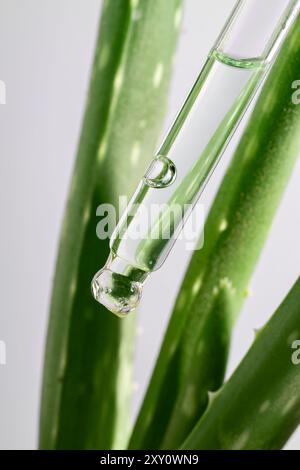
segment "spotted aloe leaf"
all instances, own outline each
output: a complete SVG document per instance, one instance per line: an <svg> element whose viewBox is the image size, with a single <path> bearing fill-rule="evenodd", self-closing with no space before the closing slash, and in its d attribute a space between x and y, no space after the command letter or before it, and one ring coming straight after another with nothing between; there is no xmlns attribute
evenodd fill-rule
<svg viewBox="0 0 300 470"><path fill-rule="evenodd" d="M239 366L230 379L214 397L205 413L185 443L183 448L190 449L248 449L264 450L281 449L300 422L300 397L299 393L300 381L299 351L300 315L300 277L285 300L265 327L260 331L253 345Z"/></svg>
<svg viewBox="0 0 300 470"><path fill-rule="evenodd" d="M193 255L178 296L152 378L132 435L130 446L134 448L176 448L183 442L208 405L208 392L217 390L223 381L232 326L247 294L250 278L270 229L272 221L300 151L300 106L296 106L292 101L293 85L300 73L300 19L298 18L265 84L252 116L235 154L212 207L205 226L205 247Z"/></svg>
<svg viewBox="0 0 300 470"><path fill-rule="evenodd" d="M62 231L53 289L45 360L40 425L40 447L51 449L78 449L123 447L128 431L128 409L131 387L132 338L135 326L134 319L121 322L93 300L90 291L90 282L95 272L103 265L108 253L108 240L100 241L96 236L96 208L103 203L110 203L117 207L119 195L130 195L145 168L147 161L152 157L159 134L165 107L172 62L179 28L181 8L181 0L130 0L104 0L103 13L96 48L83 126Z"/></svg>

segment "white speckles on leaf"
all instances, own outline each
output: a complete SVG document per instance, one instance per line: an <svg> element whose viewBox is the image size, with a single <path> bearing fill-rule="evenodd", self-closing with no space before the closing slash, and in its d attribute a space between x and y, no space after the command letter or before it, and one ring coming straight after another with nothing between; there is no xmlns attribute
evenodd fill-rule
<svg viewBox="0 0 300 470"><path fill-rule="evenodd" d="M57 438L58 432L58 427L55 425L52 429L51 433L52 437L52 440L55 442Z"/></svg>
<svg viewBox="0 0 300 470"><path fill-rule="evenodd" d="M149 410L144 422L144 428L147 429L151 423L153 415L153 414L152 410Z"/></svg>
<svg viewBox="0 0 300 470"><path fill-rule="evenodd" d="M106 67L107 63L108 63L109 55L109 46L106 44L105 44L100 52L98 64L99 69L101 70Z"/></svg>
<svg viewBox="0 0 300 470"><path fill-rule="evenodd" d="M142 12L138 9L134 9L132 13L132 20L136 22L140 20L142 16Z"/></svg>
<svg viewBox="0 0 300 470"><path fill-rule="evenodd" d="M141 147L140 142L136 141L133 145L130 159L133 166L134 165L137 163L137 162L141 153Z"/></svg>
<svg viewBox="0 0 300 470"><path fill-rule="evenodd" d="M67 362L67 358L66 354L63 354L60 359L59 372L59 378L61 381L64 377L66 369Z"/></svg>
<svg viewBox="0 0 300 470"><path fill-rule="evenodd" d="M247 298L252 296L253 294L253 292L250 286L249 286L245 288L244 291L243 295Z"/></svg>
<svg viewBox="0 0 300 470"><path fill-rule="evenodd" d="M174 18L174 25L175 29L178 29L180 25L182 16L182 7L178 7L176 10Z"/></svg>
<svg viewBox="0 0 300 470"><path fill-rule="evenodd" d="M290 399L289 399L285 405L282 410L282 415L285 415L289 413L297 403L298 402L298 398L299 397L295 396Z"/></svg>
<svg viewBox="0 0 300 470"><path fill-rule="evenodd" d="M139 4L139 0L131 0L131 6L133 9L137 8Z"/></svg>
<svg viewBox="0 0 300 470"><path fill-rule="evenodd" d="M231 450L241 450L244 448L248 441L250 437L250 433L249 431L245 431L239 435L235 440L232 446L231 445Z"/></svg>
<svg viewBox="0 0 300 470"><path fill-rule="evenodd" d="M219 292L219 288L216 286L214 286L212 292L214 296L217 296Z"/></svg>
<svg viewBox="0 0 300 470"><path fill-rule="evenodd" d="M153 77L153 86L156 88L158 88L162 80L164 71L164 66L162 62L161 62L157 64Z"/></svg>
<svg viewBox="0 0 300 470"><path fill-rule="evenodd" d="M270 401L269 400L265 400L267 401L264 401L261 405L259 409L259 413L263 413L267 411L269 409L270 405Z"/></svg>
<svg viewBox="0 0 300 470"><path fill-rule="evenodd" d="M194 384L189 384L186 389L185 397L182 406L183 413L187 416L191 416L194 414L196 406L196 392Z"/></svg>
<svg viewBox="0 0 300 470"><path fill-rule="evenodd" d="M115 78L114 83L114 87L116 92L119 92L122 85L124 76L123 69L120 68L117 72Z"/></svg>
<svg viewBox="0 0 300 470"><path fill-rule="evenodd" d="M85 226L88 222L90 218L91 213L91 209L90 206L87 206L84 211L83 218L83 222Z"/></svg>
<svg viewBox="0 0 300 470"><path fill-rule="evenodd" d="M179 296L177 303L177 307L178 309L182 309L185 305L186 301L186 293L182 291Z"/></svg>
<svg viewBox="0 0 300 470"><path fill-rule="evenodd" d="M227 277L225 277L220 280L220 288L228 290L231 294L235 294L236 292L236 290L233 285L231 280Z"/></svg>
<svg viewBox="0 0 300 470"><path fill-rule="evenodd" d="M218 285L213 288L212 292L214 296L217 296L220 292L220 290L224 290L228 291L231 295L234 295L236 292L236 290L232 283L232 281L227 277L223 277L225 278L221 278Z"/></svg>
<svg viewBox="0 0 300 470"><path fill-rule="evenodd" d="M195 297L199 291L201 287L202 283L202 279L201 278L197 278L195 282L192 289L192 293Z"/></svg>
<svg viewBox="0 0 300 470"><path fill-rule="evenodd" d="M70 286L70 295L72 298L75 294L77 287L77 280L78 279L74 278L71 283Z"/></svg>
<svg viewBox="0 0 300 470"><path fill-rule="evenodd" d="M177 346L177 342L175 341L170 345L169 352L169 356L172 357L175 353Z"/></svg>
<svg viewBox="0 0 300 470"><path fill-rule="evenodd" d="M219 230L220 232L224 232L228 227L228 223L226 219L222 219L219 225Z"/></svg>
<svg viewBox="0 0 300 470"><path fill-rule="evenodd" d="M98 155L98 161L103 161L103 158L104 160L107 149L107 140L104 139L101 143L99 148Z"/></svg>

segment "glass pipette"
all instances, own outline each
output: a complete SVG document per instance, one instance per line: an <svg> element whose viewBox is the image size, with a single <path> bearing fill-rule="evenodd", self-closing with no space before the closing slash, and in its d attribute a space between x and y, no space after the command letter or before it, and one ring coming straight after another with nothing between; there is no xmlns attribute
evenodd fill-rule
<svg viewBox="0 0 300 470"><path fill-rule="evenodd" d="M239 0L218 39L181 110L156 155L138 186L125 212L122 216L110 240L110 254L105 266L96 274L92 282L92 292L96 300L118 316L123 317L136 308L141 298L143 285L149 274L160 267L168 255L184 224L200 196L202 191L261 83L300 9L300 0ZM147 217L151 212L152 207L161 208L155 217Z"/></svg>

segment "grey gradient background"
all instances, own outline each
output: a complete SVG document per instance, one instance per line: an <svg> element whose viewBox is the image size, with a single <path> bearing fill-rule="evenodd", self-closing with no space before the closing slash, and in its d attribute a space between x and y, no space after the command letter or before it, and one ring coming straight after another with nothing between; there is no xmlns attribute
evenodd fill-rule
<svg viewBox="0 0 300 470"><path fill-rule="evenodd" d="M38 415L43 353L47 322L48 308L58 237L79 133L100 9L102 0L0 0L0 79L5 81L7 89L7 104L0 106L1 157L0 162L0 212L1 216L0 249L1 258L0 339L6 342L8 364L0 367L0 449L26 449L36 447ZM253 340L253 329L261 327L287 292L299 273L300 257L299 246L300 232L299 189L300 165L298 164L285 195L251 285L252 296L247 300L235 331L228 372L231 373ZM166 263L147 284L139 316L140 325L136 357L133 412L135 413L142 397L172 305L174 293L181 280L189 254L179 242ZM167 128L204 62L206 54L233 5L235 0L186 0L181 38L178 47L166 124ZM206 190L202 201L207 209L237 141L236 135ZM287 448L300 449L300 431L291 440Z"/></svg>

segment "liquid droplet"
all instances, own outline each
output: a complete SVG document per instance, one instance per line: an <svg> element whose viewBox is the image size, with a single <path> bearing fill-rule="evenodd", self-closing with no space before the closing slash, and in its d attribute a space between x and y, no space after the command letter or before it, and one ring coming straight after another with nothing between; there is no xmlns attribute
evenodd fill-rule
<svg viewBox="0 0 300 470"><path fill-rule="evenodd" d="M140 300L142 289L142 284L132 280L128 277L111 271L111 270L104 268L96 274L92 282L92 291L94 298L112 312L121 317L125 317L129 313L136 308Z"/></svg>
<svg viewBox="0 0 300 470"><path fill-rule="evenodd" d="M161 155L156 157L150 165L144 177L146 184L152 187L157 188L164 188L170 186L174 181L176 177L176 167L174 163L166 157Z"/></svg>

